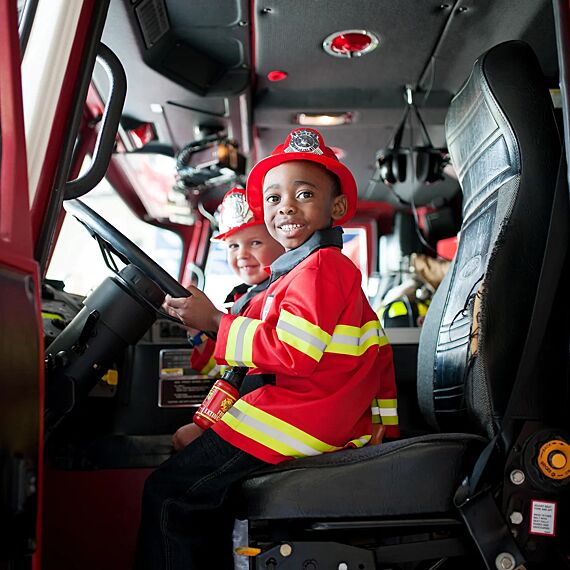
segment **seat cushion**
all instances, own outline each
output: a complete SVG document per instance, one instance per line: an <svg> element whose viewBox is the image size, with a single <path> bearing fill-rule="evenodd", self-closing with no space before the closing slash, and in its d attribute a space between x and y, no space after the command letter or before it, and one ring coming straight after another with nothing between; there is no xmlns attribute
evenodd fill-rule
<svg viewBox="0 0 570 570"><path fill-rule="evenodd" d="M259 472L243 481L239 498L244 512L249 520L292 519L323 517L329 518L382 517L388 516L447 513L453 510L452 496L487 441L483 438L468 434L431 434L357 449L353 449L286 462Z"/></svg>

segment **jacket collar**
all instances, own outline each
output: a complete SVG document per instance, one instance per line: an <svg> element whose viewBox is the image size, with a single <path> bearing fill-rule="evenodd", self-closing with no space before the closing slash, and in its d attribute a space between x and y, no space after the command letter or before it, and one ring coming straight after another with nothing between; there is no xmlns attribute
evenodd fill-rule
<svg viewBox="0 0 570 570"><path fill-rule="evenodd" d="M343 231L339 226L316 231L307 241L297 248L288 251L282 255L270 266L271 274L269 281L272 283L282 276L288 273L315 251L328 247L337 247L342 249L343 244L342 237Z"/></svg>
<svg viewBox="0 0 570 570"><path fill-rule="evenodd" d="M238 315L254 296L268 288L270 281L268 277L267 279L251 288L243 295L236 300L231 307L230 314L234 315Z"/></svg>
<svg viewBox="0 0 570 570"><path fill-rule="evenodd" d="M236 297L241 296L247 293L252 286L246 283L242 283L234 287L227 296L224 303L232 303L236 301Z"/></svg>

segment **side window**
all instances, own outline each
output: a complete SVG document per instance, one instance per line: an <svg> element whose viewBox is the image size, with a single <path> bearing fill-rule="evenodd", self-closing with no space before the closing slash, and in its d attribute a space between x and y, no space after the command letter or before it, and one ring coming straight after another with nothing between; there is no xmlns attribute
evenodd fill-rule
<svg viewBox="0 0 570 570"><path fill-rule="evenodd" d="M225 244L221 242L212 242L209 249L207 261L205 269L205 285L204 292L220 310L224 309L223 303L229 292L237 285L241 282L232 270L227 261Z"/></svg>
<svg viewBox="0 0 570 570"><path fill-rule="evenodd" d="M345 227L343 230L343 253L353 261L357 268L361 271L362 277L362 284L363 290L367 293L368 278L369 266L366 229L359 227Z"/></svg>
<svg viewBox="0 0 570 570"><path fill-rule="evenodd" d="M364 276L366 276L368 271L367 246L366 239L366 232L364 228L352 228L348 227L343 229L343 253L352 260L354 264L358 267Z"/></svg>
<svg viewBox="0 0 570 570"><path fill-rule="evenodd" d="M182 240L176 233L144 222L134 215L109 183L104 179L99 185L81 199L111 223L174 277L178 278L182 253ZM63 281L67 292L86 295L112 272L106 267L97 243L88 232L74 217L66 215L47 273L47 278ZM120 268L121 263L117 260Z"/></svg>

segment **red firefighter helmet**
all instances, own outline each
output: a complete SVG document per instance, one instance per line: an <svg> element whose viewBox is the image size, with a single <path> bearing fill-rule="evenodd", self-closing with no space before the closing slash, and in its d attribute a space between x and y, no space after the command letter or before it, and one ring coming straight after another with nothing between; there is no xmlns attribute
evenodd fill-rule
<svg viewBox="0 0 570 570"><path fill-rule="evenodd" d="M341 192L347 197L347 212L341 219L334 221L334 225L341 225L353 217L357 204L357 188L355 180L349 169L339 161L333 150L325 145L322 135L318 131L308 128L299 128L292 131L283 144L276 147L271 155L258 162L250 172L247 183L247 199L253 211L258 212L258 216L263 217L263 181L268 171L285 162L295 160L302 160L314 162L323 166L339 179Z"/></svg>
<svg viewBox="0 0 570 570"><path fill-rule="evenodd" d="M215 241L225 241L228 237L245 228L256 225L264 224L263 216L256 215L249 205L246 199L246 193L244 189L235 187L226 193L221 203L219 217L219 227L220 233L212 239Z"/></svg>

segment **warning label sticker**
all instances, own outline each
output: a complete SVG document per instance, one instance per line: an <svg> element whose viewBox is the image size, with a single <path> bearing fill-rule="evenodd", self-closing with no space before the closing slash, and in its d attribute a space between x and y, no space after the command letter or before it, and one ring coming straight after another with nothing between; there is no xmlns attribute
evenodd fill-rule
<svg viewBox="0 0 570 570"><path fill-rule="evenodd" d="M556 503L554 502L531 500L530 519L530 534L544 535L551 536L555 536Z"/></svg>
<svg viewBox="0 0 570 570"><path fill-rule="evenodd" d="M174 407L185 407L198 406L203 400L207 394L211 385L211 380L199 375L180 379L176 378L169 379L162 377L159 381L159 391L158 406L163 408Z"/></svg>

